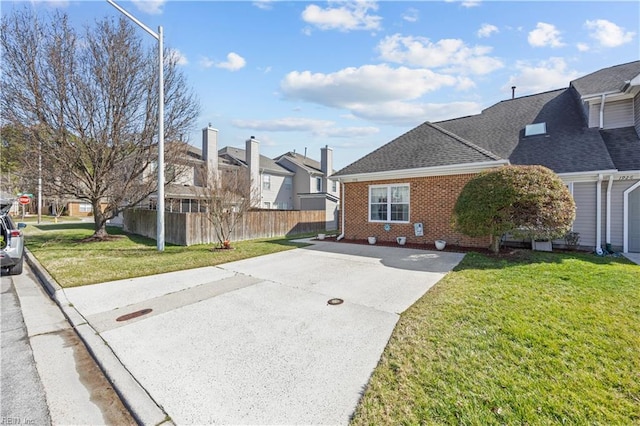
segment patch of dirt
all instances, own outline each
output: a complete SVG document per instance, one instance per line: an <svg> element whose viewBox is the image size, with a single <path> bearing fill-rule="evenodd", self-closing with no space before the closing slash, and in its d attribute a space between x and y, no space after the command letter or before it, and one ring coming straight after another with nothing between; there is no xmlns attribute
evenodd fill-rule
<svg viewBox="0 0 640 426"><path fill-rule="evenodd" d="M112 241L117 240L124 238L124 236L120 235L107 235L103 237L99 237L93 236L87 237L80 240L78 242L82 243L97 242Z"/></svg>

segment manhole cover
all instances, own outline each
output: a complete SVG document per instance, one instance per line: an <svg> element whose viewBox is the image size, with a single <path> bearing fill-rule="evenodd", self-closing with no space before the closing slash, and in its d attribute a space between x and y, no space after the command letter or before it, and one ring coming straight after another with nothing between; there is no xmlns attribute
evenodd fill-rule
<svg viewBox="0 0 640 426"><path fill-rule="evenodd" d="M344 301L343 299L337 298L333 298L328 300L327 304L332 305L339 305L343 303Z"/></svg>
<svg viewBox="0 0 640 426"><path fill-rule="evenodd" d="M130 313L121 316L116 319L118 322L130 320L147 314L153 311L149 308L146 309L144 309Z"/></svg>

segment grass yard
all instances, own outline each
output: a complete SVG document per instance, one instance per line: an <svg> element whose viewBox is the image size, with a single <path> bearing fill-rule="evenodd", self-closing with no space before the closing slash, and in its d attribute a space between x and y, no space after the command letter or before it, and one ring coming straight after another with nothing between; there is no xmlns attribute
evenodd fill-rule
<svg viewBox="0 0 640 426"><path fill-rule="evenodd" d="M246 241L233 243L234 250L211 250L214 245L178 246L166 244L164 252L157 252L155 240L139 236L126 234L118 227L108 227L108 232L112 235L121 237L110 241L96 242L80 242L93 234L93 223L62 223L54 224L29 225L25 230L27 247L61 287L71 287L134 277L214 265L295 248L303 245L283 238Z"/></svg>
<svg viewBox="0 0 640 426"><path fill-rule="evenodd" d="M545 253L522 251L517 259L506 260L474 253L468 254L460 265L403 314L352 420L353 425L403 424L522 425L571 424L627 425L640 424L640 267L623 259L580 254Z"/></svg>

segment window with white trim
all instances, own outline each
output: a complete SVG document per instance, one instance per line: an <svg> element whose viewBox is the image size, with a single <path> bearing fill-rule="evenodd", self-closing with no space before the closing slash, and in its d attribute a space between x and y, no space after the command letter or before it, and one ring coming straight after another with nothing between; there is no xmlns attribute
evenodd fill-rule
<svg viewBox="0 0 640 426"><path fill-rule="evenodd" d="M318 192L322 192L322 178L320 177L316 177L316 191Z"/></svg>
<svg viewBox="0 0 640 426"><path fill-rule="evenodd" d="M92 210L92 205L89 203L80 203L79 206L79 212L82 213L90 213L94 210Z"/></svg>
<svg viewBox="0 0 640 426"><path fill-rule="evenodd" d="M369 187L369 222L409 222L410 189L409 184L399 184L395 185L373 185Z"/></svg>
<svg viewBox="0 0 640 426"><path fill-rule="evenodd" d="M271 176L266 174L264 175L263 176L263 185L262 185L264 190L270 190L271 188Z"/></svg>

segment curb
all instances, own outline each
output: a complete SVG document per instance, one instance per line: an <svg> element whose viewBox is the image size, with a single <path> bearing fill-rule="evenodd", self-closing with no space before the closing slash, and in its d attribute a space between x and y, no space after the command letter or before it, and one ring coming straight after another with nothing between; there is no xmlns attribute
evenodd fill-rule
<svg viewBox="0 0 640 426"><path fill-rule="evenodd" d="M118 395L138 424L145 425L164 425L169 426L174 424L168 415L159 404L155 401L121 362L105 341L68 300L63 288L55 281L27 248L25 247L26 259L42 286L56 303L84 344L88 351L111 384Z"/></svg>

